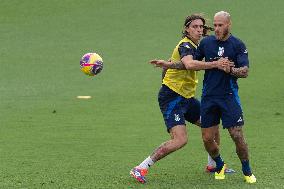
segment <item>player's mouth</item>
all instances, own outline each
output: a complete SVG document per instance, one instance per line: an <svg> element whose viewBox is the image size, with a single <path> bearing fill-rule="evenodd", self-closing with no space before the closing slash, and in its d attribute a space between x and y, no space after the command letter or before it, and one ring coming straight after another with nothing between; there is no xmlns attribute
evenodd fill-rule
<svg viewBox="0 0 284 189"><path fill-rule="evenodd" d="M222 34L218 32L215 33L216 37L216 38L220 39L222 36Z"/></svg>

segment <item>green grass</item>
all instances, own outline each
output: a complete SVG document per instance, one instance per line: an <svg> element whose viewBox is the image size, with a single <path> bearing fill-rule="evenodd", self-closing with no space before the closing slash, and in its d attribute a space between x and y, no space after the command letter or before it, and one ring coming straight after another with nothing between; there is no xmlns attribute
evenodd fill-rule
<svg viewBox="0 0 284 189"><path fill-rule="evenodd" d="M284 188L283 159L284 154L283 145L284 86L282 82L284 78L283 49L284 42L281 22L284 18L284 14L281 8L284 4L282 0L268 1L197 1L143 0L84 0L80 1L72 0L0 0L0 61L0 188L219 188ZM237 174L229 175L226 180L219 182L214 181L213 176L203 173L207 156L203 147L199 129L193 126L188 126L189 134L189 142L187 146L154 165L149 174L147 184L142 186L129 177L129 170L151 153L153 149L168 138L156 99L160 84L160 71L147 64L148 60L155 58L167 59L179 39L184 17L194 12L204 12L210 19L215 12L224 9L231 13L233 21L233 33L242 39L248 46L251 65L250 77L240 80L240 94L245 114L246 122L245 131L250 150L252 168L258 180L258 184L250 185L243 184L240 164L235 153L234 146L225 129L221 131L222 153L229 166L237 170ZM83 75L79 69L79 59L85 52L98 52L104 59L105 67L101 74L93 78ZM94 98L88 100L76 100L77 95L90 95ZM197 93L199 97L202 84L202 71Z"/></svg>

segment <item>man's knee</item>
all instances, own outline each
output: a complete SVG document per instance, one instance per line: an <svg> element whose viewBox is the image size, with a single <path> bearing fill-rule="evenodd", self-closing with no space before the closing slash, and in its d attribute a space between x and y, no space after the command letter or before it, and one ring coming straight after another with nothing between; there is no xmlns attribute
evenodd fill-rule
<svg viewBox="0 0 284 189"><path fill-rule="evenodd" d="M202 138L204 143L213 143L214 141L215 135L210 132L206 131L202 131Z"/></svg>
<svg viewBox="0 0 284 189"><path fill-rule="evenodd" d="M230 128L229 131L231 137L235 143L245 143L244 137L243 135L242 128L240 127L232 127L234 128Z"/></svg>
<svg viewBox="0 0 284 189"><path fill-rule="evenodd" d="M202 139L203 139L203 143L206 144L210 144L214 143L214 138L205 136L203 136Z"/></svg>
<svg viewBox="0 0 284 189"><path fill-rule="evenodd" d="M174 127L171 131L172 139L176 145L178 149L179 148L180 148L186 145L188 141L187 131L186 130L185 126L178 126Z"/></svg>
<svg viewBox="0 0 284 189"><path fill-rule="evenodd" d="M183 146L187 144L188 142L188 138L186 134L185 136L181 137L180 142L181 145Z"/></svg>
<svg viewBox="0 0 284 189"><path fill-rule="evenodd" d="M188 141L188 139L187 135L180 135L178 136L173 139L175 142L178 148L180 148L186 145Z"/></svg>

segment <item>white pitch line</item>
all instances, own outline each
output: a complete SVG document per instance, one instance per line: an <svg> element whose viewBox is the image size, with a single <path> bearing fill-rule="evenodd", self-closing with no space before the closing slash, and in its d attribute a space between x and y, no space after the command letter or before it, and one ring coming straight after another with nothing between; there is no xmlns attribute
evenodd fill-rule
<svg viewBox="0 0 284 189"><path fill-rule="evenodd" d="M89 99L93 97L90 96L77 96L78 99Z"/></svg>

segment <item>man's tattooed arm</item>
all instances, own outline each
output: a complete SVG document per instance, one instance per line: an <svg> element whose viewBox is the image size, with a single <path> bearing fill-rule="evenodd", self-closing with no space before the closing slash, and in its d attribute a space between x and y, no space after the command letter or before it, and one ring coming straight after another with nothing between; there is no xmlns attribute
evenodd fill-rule
<svg viewBox="0 0 284 189"><path fill-rule="evenodd" d="M246 66L238 68L231 67L230 74L238 78L246 78L248 76L249 68Z"/></svg>
<svg viewBox="0 0 284 189"><path fill-rule="evenodd" d="M171 69L186 70L186 69L185 65L181 62L175 62L177 63L173 63L170 65L169 66L170 70Z"/></svg>

